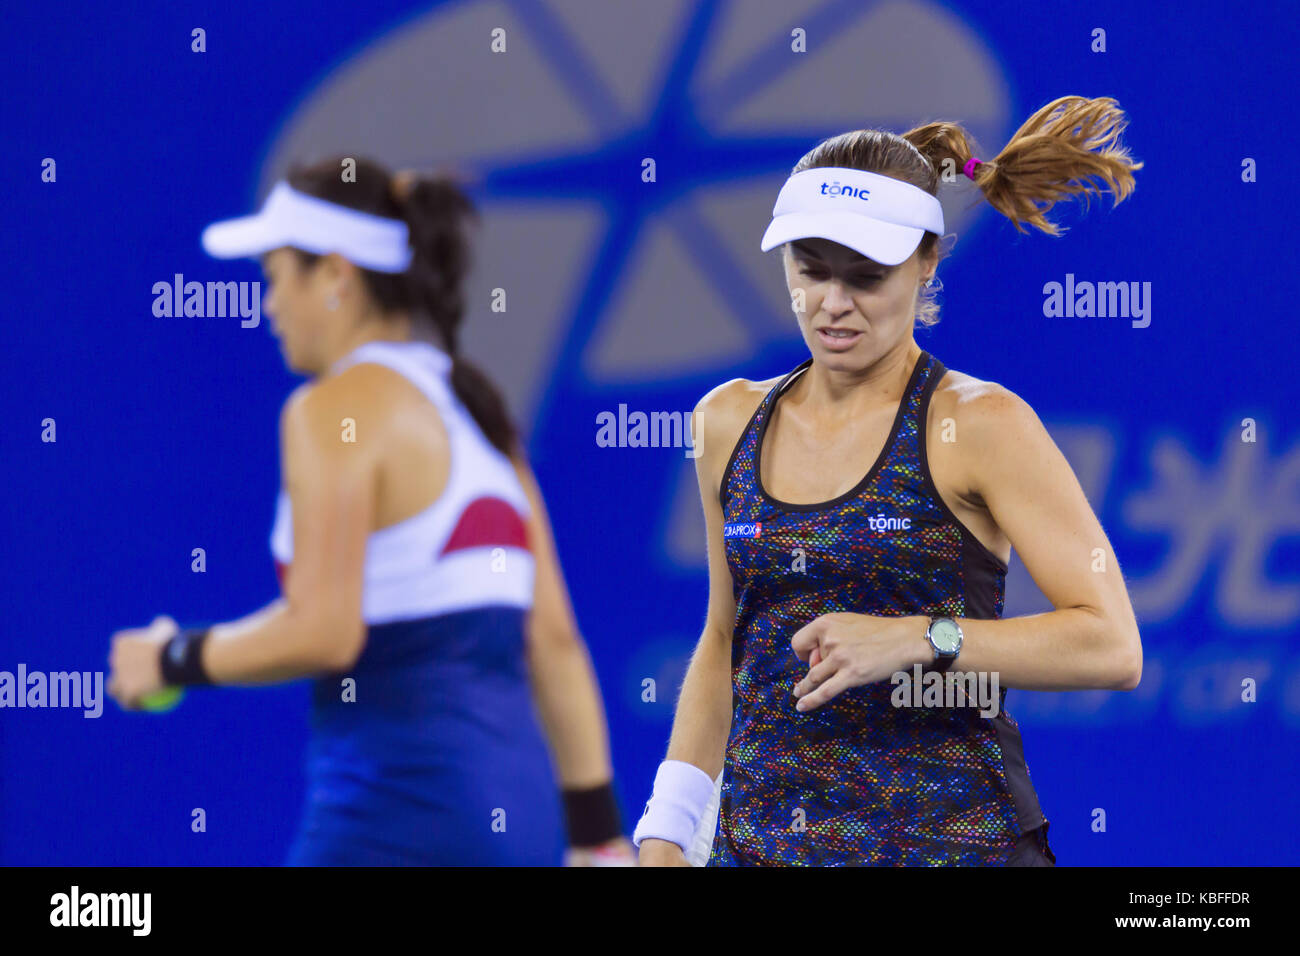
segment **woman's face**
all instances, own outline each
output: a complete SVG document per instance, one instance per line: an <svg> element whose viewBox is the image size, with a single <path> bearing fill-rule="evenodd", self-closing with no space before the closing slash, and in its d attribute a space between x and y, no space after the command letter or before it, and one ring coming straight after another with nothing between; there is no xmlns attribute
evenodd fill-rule
<svg viewBox="0 0 1300 956"><path fill-rule="evenodd" d="M287 366L292 370L309 374L317 372L319 346L330 341L329 329L338 322L338 313L327 309L325 304L331 292L330 279L325 275L327 259L318 260L312 267L303 267L294 251L286 247L273 250L261 258L262 267L268 286L263 295L263 311L270 317L272 331L278 340Z"/></svg>
<svg viewBox="0 0 1300 956"><path fill-rule="evenodd" d="M918 291L937 265L937 253L922 261L917 252L897 266L884 266L841 244L820 238L810 238L791 242L784 247L783 258L791 301L804 339L815 360L831 370L856 371L871 365L912 332Z"/></svg>

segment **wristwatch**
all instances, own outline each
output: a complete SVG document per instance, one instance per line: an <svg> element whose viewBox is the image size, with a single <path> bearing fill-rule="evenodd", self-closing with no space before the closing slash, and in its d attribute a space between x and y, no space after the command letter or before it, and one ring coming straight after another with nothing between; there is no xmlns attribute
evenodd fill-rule
<svg viewBox="0 0 1300 956"><path fill-rule="evenodd" d="M946 671L957 658L963 643L963 633L957 622L952 617L931 617L925 636L933 651L934 656L932 664L926 670Z"/></svg>

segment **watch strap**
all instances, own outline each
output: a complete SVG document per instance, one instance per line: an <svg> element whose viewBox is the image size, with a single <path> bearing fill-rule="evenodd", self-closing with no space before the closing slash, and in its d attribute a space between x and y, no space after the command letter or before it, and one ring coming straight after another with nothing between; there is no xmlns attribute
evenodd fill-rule
<svg viewBox="0 0 1300 956"><path fill-rule="evenodd" d="M955 620L945 615L935 615L930 617L925 635L925 639L933 654L933 660L923 667L923 672L946 672L950 668L960 652L960 643L956 653L950 654L941 653L935 646L931 634L931 629L937 620L950 620L957 627L960 635L960 626L956 624Z"/></svg>

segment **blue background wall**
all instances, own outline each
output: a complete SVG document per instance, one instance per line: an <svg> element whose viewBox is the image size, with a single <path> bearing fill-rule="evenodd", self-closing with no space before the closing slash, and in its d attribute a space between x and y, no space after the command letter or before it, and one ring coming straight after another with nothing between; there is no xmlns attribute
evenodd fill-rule
<svg viewBox="0 0 1300 956"><path fill-rule="evenodd" d="M1067 237L1022 236L990 209L948 204L957 251L942 265L944 320L917 340L953 368L1007 385L1036 408L1075 467L1120 557L1142 626L1147 669L1134 693L1009 694L1062 864L1298 863L1296 748L1300 733L1300 431L1294 416L1297 339L1287 229L1295 214L1294 12L1277 3L1237 16L1214 4L1025 4L663 3L656 31L595 2L326 4L137 3L130 12L50 2L14 10L0 43L4 105L3 451L6 613L0 625L0 670L104 670L109 634L166 612L181 620L233 620L276 595L267 542L278 480L277 413L294 384L265 328L241 329L237 319L153 317L154 281L260 279L255 264L207 260L197 241L206 222L250 209L291 154L343 144L399 166L455 160L486 214L468 349L510 387L549 506L580 622L600 672L629 827L666 747L675 690L705 614L706 584L692 461L679 449L597 449L594 422L603 409L686 410L728 377L774 377L804 358L774 259L757 242L784 173L818 139L857 126L909 127L932 117L971 123L989 159L1036 108L1060 95L1114 96L1132 120L1123 140L1145 164L1130 202L1054 210ZM307 686L194 693L171 716L0 709L0 862L11 864L280 863L301 810ZM1045 318L1042 286L1066 277L1152 283L1152 321ZM1047 609L1014 560L1007 614ZM487 61L488 28L506 26L513 60ZM789 29L808 28L805 60L789 53ZM513 296L505 316L486 308L494 286ZM638 179L642 155L657 158L656 189ZM208 832L190 833L191 808L207 809ZM659 680L658 703L640 701L643 678ZM193 27L207 29L207 53L189 51ZM190 572L192 548L207 549L207 573ZM1106 29L1108 53L1090 52L1091 30ZM43 158L57 159L57 183L40 182ZM1258 702L1241 702L1242 679L1258 681ZM40 441L43 419L57 421L57 443ZM392 97L347 99L388 82ZM1258 182L1241 181L1244 158L1258 163ZM1093 809L1106 810L1107 832L1091 831ZM1241 441L1244 418L1257 422L1257 442Z"/></svg>

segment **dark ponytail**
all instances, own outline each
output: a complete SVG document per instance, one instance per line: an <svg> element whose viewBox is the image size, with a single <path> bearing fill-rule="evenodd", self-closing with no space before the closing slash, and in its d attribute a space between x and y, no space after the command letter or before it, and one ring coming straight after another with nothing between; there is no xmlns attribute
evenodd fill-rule
<svg viewBox="0 0 1300 956"><path fill-rule="evenodd" d="M507 455L515 454L520 438L500 392L483 371L459 354L459 332L464 313L463 282L470 267L470 248L464 225L478 214L467 196L449 177L403 172L393 176L383 166L366 159L355 160L355 181L342 181L343 161L341 157L304 167L294 167L287 182L297 190L340 205L389 218L398 218L407 222L414 251L410 268L403 274L383 273L357 267L367 291L382 312L409 312L414 328L444 348L453 359L450 380L454 392L492 445ZM295 249L306 266L320 257Z"/></svg>
<svg viewBox="0 0 1300 956"><path fill-rule="evenodd" d="M458 337L464 309L462 283L469 270L469 245L463 230L464 221L477 215L468 197L449 178L414 176L405 172L394 178L392 185L409 228L415 254L407 274L414 289L414 296L439 333L453 361L451 380L452 388L493 445L508 455L514 451L519 437L499 391L482 370L458 353Z"/></svg>

